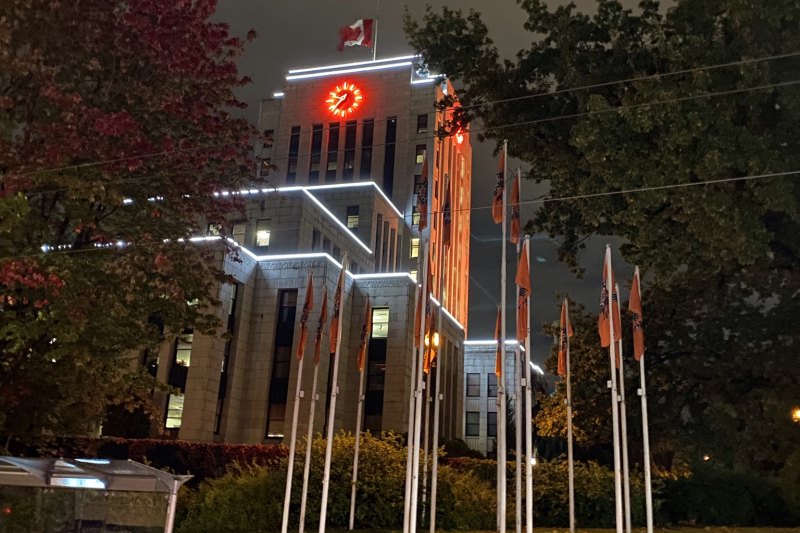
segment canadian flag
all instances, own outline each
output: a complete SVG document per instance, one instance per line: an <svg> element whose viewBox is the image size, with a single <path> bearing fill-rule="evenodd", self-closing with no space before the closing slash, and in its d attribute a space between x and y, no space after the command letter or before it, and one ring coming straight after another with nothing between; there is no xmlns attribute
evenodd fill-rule
<svg viewBox="0 0 800 533"><path fill-rule="evenodd" d="M338 50L342 52L345 46L363 46L372 47L373 25L373 19L360 19L350 26L341 27L339 31L340 39Z"/></svg>

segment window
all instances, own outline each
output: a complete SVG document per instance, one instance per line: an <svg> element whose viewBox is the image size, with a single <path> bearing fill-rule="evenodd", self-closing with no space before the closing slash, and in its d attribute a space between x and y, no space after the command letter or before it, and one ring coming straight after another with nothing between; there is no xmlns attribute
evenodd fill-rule
<svg viewBox="0 0 800 533"><path fill-rule="evenodd" d="M497 397L498 391L498 376L493 372L488 374L488 397L492 398Z"/></svg>
<svg viewBox="0 0 800 533"><path fill-rule="evenodd" d="M420 191L421 185L421 174L416 174L414 177L414 186L413 193L414 195L418 195ZM416 197L415 200L416 202Z"/></svg>
<svg viewBox="0 0 800 533"><path fill-rule="evenodd" d="M466 412L466 431L465 435L468 437L478 437L480 434L480 412Z"/></svg>
<svg viewBox="0 0 800 533"><path fill-rule="evenodd" d="M235 223L235 224L232 230L232 237L237 244L243 245L245 241L245 237L247 225L243 222Z"/></svg>
<svg viewBox="0 0 800 533"><path fill-rule="evenodd" d="M317 251L320 245L321 235L322 234L316 229L312 231L312 251Z"/></svg>
<svg viewBox="0 0 800 533"><path fill-rule="evenodd" d="M413 269L409 271L410 276L415 280L413 281L417 281L417 277L418 271L415 269Z"/></svg>
<svg viewBox="0 0 800 533"><path fill-rule="evenodd" d="M346 226L354 233L356 233L358 228L359 222L359 206L348 206L346 213Z"/></svg>
<svg viewBox="0 0 800 533"><path fill-rule="evenodd" d="M497 412L487 412L487 437L497 437Z"/></svg>
<svg viewBox="0 0 800 533"><path fill-rule="evenodd" d="M323 240L323 244L322 248L324 252L329 253L331 252L331 240L324 236Z"/></svg>
<svg viewBox="0 0 800 533"><path fill-rule="evenodd" d="M480 373L468 373L466 381L466 393L467 397L480 397Z"/></svg>
<svg viewBox="0 0 800 533"><path fill-rule="evenodd" d="M316 124L312 126L311 152L308 183L315 184L319 182L320 169L321 163L321 155L323 131L323 124Z"/></svg>
<svg viewBox="0 0 800 533"><path fill-rule="evenodd" d="M353 180L354 172L355 148L357 129L357 121L349 121L346 123L345 140L345 148L343 170L343 180L348 181Z"/></svg>
<svg viewBox="0 0 800 533"><path fill-rule="evenodd" d="M173 359L168 380L168 384L179 389L183 392L185 391L187 377L191 359L191 352L193 340L193 330L189 329L176 339L175 348L173 355ZM183 408L183 394L171 394L168 399L167 415L164 426L168 429L177 429L181 427L181 420Z"/></svg>
<svg viewBox="0 0 800 533"><path fill-rule="evenodd" d="M369 342L368 350L367 379L365 395L365 413L364 428L373 431L383 431L382 420L384 401L388 329L389 319L389 310L385 308L373 308L372 313L373 330Z"/></svg>
<svg viewBox="0 0 800 533"><path fill-rule="evenodd" d="M262 141L263 139L263 148L272 148L274 144L274 130L270 129L264 131Z"/></svg>
<svg viewBox="0 0 800 533"><path fill-rule="evenodd" d="M341 256L341 251L339 247L335 245L333 247L333 257L338 261L340 260Z"/></svg>
<svg viewBox="0 0 800 533"><path fill-rule="evenodd" d="M388 338L389 318L389 308L374 308L372 311L372 338Z"/></svg>
<svg viewBox="0 0 800 533"><path fill-rule="evenodd" d="M335 182L338 163L339 130L340 126L338 122L329 124L329 133L327 153L326 182Z"/></svg>
<svg viewBox="0 0 800 533"><path fill-rule="evenodd" d="M362 127L362 148L360 170L360 180L369 180L371 175L372 159L373 149L374 119L364 119Z"/></svg>
<svg viewBox="0 0 800 533"><path fill-rule="evenodd" d="M394 272L395 270L395 264L396 238L396 231L393 227L390 231L389 250L389 257L387 266L386 271L389 272L389 271Z"/></svg>
<svg viewBox="0 0 800 533"><path fill-rule="evenodd" d="M382 214L378 214L377 219L375 241L375 247L376 271L379 272L381 271L382 263L382 256L379 252L382 247L382 232L383 218Z"/></svg>
<svg viewBox="0 0 800 533"><path fill-rule="evenodd" d="M193 343L193 332L188 334L185 334L178 338L175 354L175 364L185 367L190 367L192 343Z"/></svg>
<svg viewBox="0 0 800 533"><path fill-rule="evenodd" d="M419 255L419 249L420 239L418 238L412 238L411 241L410 258L417 258Z"/></svg>
<svg viewBox="0 0 800 533"><path fill-rule="evenodd" d="M418 164L422 164L424 160L424 153L426 149L426 145L424 144L418 144L420 145L416 145L416 151L415 162Z"/></svg>
<svg viewBox="0 0 800 533"><path fill-rule="evenodd" d="M426 114L418 115L417 120L417 133L420 134L427 133L428 117L427 113Z"/></svg>
<svg viewBox="0 0 800 533"><path fill-rule="evenodd" d="M219 434L220 432L225 398L227 391L228 378L230 371L230 359L233 346L233 336L235 324L236 304L238 292L238 284L231 285L231 294L228 305L228 310L227 331L231 337L226 342L222 363L215 416L214 433Z"/></svg>
<svg viewBox="0 0 800 533"><path fill-rule="evenodd" d="M300 126L292 126L291 131L289 149L289 155L287 167L287 173L286 184L294 184L296 180L298 155L299 151L300 132L301 130Z"/></svg>
<svg viewBox="0 0 800 533"><path fill-rule="evenodd" d="M418 207L416 204L412 206L412 226L419 226L420 218L420 212Z"/></svg>
<svg viewBox="0 0 800 533"><path fill-rule="evenodd" d="M169 396L165 424L166 429L178 429L181 427L182 415L184 403L184 396L181 394L173 394Z"/></svg>
<svg viewBox="0 0 800 533"><path fill-rule="evenodd" d="M255 246L258 247L268 247L270 243L270 233L271 219L263 219L257 221L256 229Z"/></svg>
<svg viewBox="0 0 800 533"><path fill-rule="evenodd" d="M270 172L271 160L270 158L263 158L261 161L260 169L259 173L261 176L265 176L269 175Z"/></svg>
<svg viewBox="0 0 800 533"><path fill-rule="evenodd" d="M211 223L213 224L208 224L206 234L210 236L219 236L221 233L221 225Z"/></svg>
<svg viewBox="0 0 800 533"><path fill-rule="evenodd" d="M397 117L389 117L387 121L386 140L383 175L383 191L391 201L393 193L393 186L395 159L397 121Z"/></svg>
<svg viewBox="0 0 800 533"><path fill-rule="evenodd" d="M439 167L439 151L437 148L435 151L435 165L438 170Z"/></svg>
<svg viewBox="0 0 800 533"><path fill-rule="evenodd" d="M278 319L276 330L275 344L271 378L268 398L269 402L266 437L272 437L281 438L285 427L286 409L289 385L289 376L292 358L292 348L297 300L297 289L280 291Z"/></svg>

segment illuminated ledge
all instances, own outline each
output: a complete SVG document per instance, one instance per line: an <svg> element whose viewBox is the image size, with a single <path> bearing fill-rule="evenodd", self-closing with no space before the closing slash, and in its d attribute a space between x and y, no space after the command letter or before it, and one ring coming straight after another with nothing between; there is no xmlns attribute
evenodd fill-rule
<svg viewBox="0 0 800 533"><path fill-rule="evenodd" d="M393 62L410 61L422 57L417 55L410 55L408 56L400 56L391 58L387 58L373 61L366 61L349 63L317 67L289 70L288 72L290 75L329 70L337 69L342 69L389 63Z"/></svg>
<svg viewBox="0 0 800 533"><path fill-rule="evenodd" d="M286 76L286 80L289 81L312 78L354 73L374 71L402 67L407 67L413 65L412 61L402 61L404 62L391 63L367 66L350 68L345 68L337 70L327 70L314 73L291 75Z"/></svg>
<svg viewBox="0 0 800 533"><path fill-rule="evenodd" d="M494 340L467 340L463 343L466 345L496 345L498 341ZM505 342L506 346L513 346L516 348L518 345L521 351L525 351L525 346L521 345L515 340L506 340Z"/></svg>

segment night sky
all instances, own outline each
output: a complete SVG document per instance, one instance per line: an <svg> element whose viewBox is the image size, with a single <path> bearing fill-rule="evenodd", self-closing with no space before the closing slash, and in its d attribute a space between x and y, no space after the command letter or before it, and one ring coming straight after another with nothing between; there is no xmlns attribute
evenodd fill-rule
<svg viewBox="0 0 800 533"><path fill-rule="evenodd" d="M290 69L372 59L370 49L351 47L340 53L336 50L339 27L351 24L361 18L374 18L376 6L375 0L300 0L288 1L220 0L216 19L230 23L232 34L242 36L252 27L260 35L239 61L240 74L252 76L254 83L238 91L240 98L250 106L245 115L256 124L260 100L281 89L286 71ZM531 240L532 308L532 360L540 364L547 356L553 340L538 333L540 323L558 320L560 310L557 293L568 294L595 312L598 308L602 273L603 251L605 243L619 244L617 239L593 238L580 259L587 271L584 279L577 279L557 258L557 244L544 235L535 235ZM405 40L402 29L403 6L408 5L414 17L422 17L426 3L438 10L443 5L468 11L471 7L481 13L502 56L513 58L518 50L529 46L535 36L522 28L526 15L513 0L407 0L400 2L384 0L380 3L378 38L378 59L413 53ZM497 307L500 297L501 228L493 223L490 210L483 209L473 212L471 234L470 308L468 337L473 340L493 338ZM494 143L473 141L473 208L491 204L498 162L492 155ZM514 252L511 244L509 248L507 332L513 336L515 302L513 281L515 273ZM632 271L615 252L614 263L625 301ZM521 201L530 200L547 192L547 188L523 181ZM595 0L575 0L579 10L594 13ZM530 218L536 205L521 206L522 224ZM639 0L622 0L625 7L634 7ZM510 160L508 165L514 170L519 162ZM566 3L550 0L551 7ZM523 169L535 173L535 169L522 165ZM496 262L486 261L486 257L497 257Z"/></svg>

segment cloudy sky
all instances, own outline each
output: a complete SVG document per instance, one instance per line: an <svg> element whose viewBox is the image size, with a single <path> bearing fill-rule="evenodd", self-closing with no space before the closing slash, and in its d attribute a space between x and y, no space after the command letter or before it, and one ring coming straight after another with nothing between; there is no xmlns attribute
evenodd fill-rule
<svg viewBox="0 0 800 533"><path fill-rule="evenodd" d="M338 28L362 18L375 18L376 0L220 0L216 18L229 23L233 34L243 36L251 27L260 34L240 61L240 74L252 76L254 83L240 91L240 98L250 105L246 116L255 123L260 100L281 89L288 69L371 59L371 50L350 48L341 53L336 50ZM532 241L532 359L539 363L546 358L553 340L537 333L541 322L559 320L557 293L569 294L592 310L598 308L604 246L608 239L594 239L582 256L582 264L588 269L585 278L578 281L557 258L557 244L544 235L536 235ZM525 14L514 0L384 0L380 3L378 45L378 58L408 54L412 51L406 42L402 30L402 16L406 4L415 17L421 17L427 3L438 9L443 5L467 11L472 8L481 13L502 56L513 58L518 50L529 46L534 36L523 29ZM472 214L469 339L492 339L500 290L500 266L501 244L500 227L493 224L489 210L480 210ZM494 186L497 163L492 156L493 144L474 141L473 178L473 207L488 205ZM515 306L513 280L515 270L510 265L508 276L509 335L514 331L513 310ZM547 189L523 183L522 202L542 195ZM618 280L631 276L631 269L614 256ZM588 13L594 13L595 0L574 0L579 9ZM529 219L535 206L522 206L522 221ZM634 7L638 0L622 0L625 7ZM565 2L548 0L552 8ZM497 257L496 266L486 257ZM509 258L514 258L514 252L509 248Z"/></svg>

